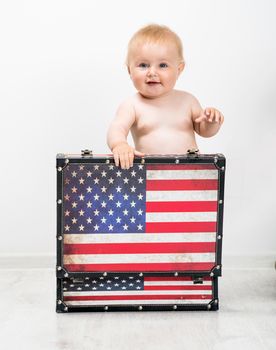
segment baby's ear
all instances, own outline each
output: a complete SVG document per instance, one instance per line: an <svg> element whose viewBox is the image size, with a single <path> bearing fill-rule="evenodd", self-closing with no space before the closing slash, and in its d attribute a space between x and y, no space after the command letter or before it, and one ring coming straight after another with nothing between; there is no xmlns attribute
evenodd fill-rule
<svg viewBox="0 0 276 350"><path fill-rule="evenodd" d="M178 75L180 75L184 69L185 66L185 62L180 62L178 66Z"/></svg>
<svg viewBox="0 0 276 350"><path fill-rule="evenodd" d="M130 75L130 68L128 64L126 64L129 75Z"/></svg>

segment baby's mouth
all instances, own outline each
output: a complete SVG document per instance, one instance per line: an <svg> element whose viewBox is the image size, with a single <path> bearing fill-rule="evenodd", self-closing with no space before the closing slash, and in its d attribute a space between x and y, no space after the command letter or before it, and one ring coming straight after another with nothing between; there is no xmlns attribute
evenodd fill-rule
<svg viewBox="0 0 276 350"><path fill-rule="evenodd" d="M162 84L160 82L156 81L149 81L145 83L151 86Z"/></svg>

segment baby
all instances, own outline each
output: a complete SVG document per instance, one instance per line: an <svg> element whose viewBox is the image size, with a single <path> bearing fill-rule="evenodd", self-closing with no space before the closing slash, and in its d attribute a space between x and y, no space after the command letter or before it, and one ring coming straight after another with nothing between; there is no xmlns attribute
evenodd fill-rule
<svg viewBox="0 0 276 350"><path fill-rule="evenodd" d="M154 25L148 25L135 33L128 45L127 66L130 77L137 91L135 95L127 99L119 106L116 115L109 128L107 136L107 142L114 156L115 164L123 169L127 169L133 165L134 156L143 156L147 154L184 154L190 149L197 148L195 137L195 132L204 137L210 137L216 134L223 122L224 118L220 111L212 107L203 109L195 97L187 92L174 89L175 84L185 65L181 40L177 35L166 26ZM127 143L127 136L130 129L135 145L135 149Z"/></svg>

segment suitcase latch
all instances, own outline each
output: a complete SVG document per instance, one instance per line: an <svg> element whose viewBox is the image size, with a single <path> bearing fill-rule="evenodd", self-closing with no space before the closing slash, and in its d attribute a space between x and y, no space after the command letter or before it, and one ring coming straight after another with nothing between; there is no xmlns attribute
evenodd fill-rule
<svg viewBox="0 0 276 350"><path fill-rule="evenodd" d="M203 284L203 277L194 277L193 279L193 283L196 284Z"/></svg>
<svg viewBox="0 0 276 350"><path fill-rule="evenodd" d="M188 149L187 151L187 155L188 154L194 155L199 153L199 149L193 148L192 149Z"/></svg>
<svg viewBox="0 0 276 350"><path fill-rule="evenodd" d="M81 155L85 157L86 156L92 156L93 155L93 151L88 149L84 149L86 150L81 150Z"/></svg>

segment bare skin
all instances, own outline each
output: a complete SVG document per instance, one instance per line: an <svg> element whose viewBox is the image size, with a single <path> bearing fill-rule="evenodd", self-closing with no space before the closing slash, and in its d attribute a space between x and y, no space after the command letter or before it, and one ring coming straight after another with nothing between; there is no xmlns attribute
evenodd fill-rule
<svg viewBox="0 0 276 350"><path fill-rule="evenodd" d="M216 109L211 107L203 110L195 97L184 91L174 90L174 86L178 77L184 69L184 63L179 61L175 46L171 44L164 45L156 44L146 44L134 51L128 68L130 76L138 92L132 97L124 101L120 106L108 130L107 142L114 155L115 164L126 170L133 165L134 156L143 156L147 154L185 154L189 148L197 148L195 137L195 132L204 137L211 137L217 133L224 119L223 115ZM135 149L127 144L127 137L130 130L134 141Z"/></svg>

